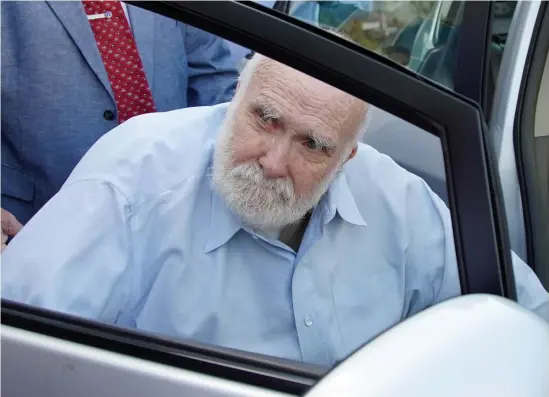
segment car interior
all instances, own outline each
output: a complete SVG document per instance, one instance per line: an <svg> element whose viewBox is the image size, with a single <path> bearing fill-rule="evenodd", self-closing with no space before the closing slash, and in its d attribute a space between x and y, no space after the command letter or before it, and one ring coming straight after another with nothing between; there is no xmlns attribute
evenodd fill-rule
<svg viewBox="0 0 549 397"><path fill-rule="evenodd" d="M541 234L535 236L540 236L539 243L535 244L540 251L538 258L540 264L545 263L545 266L538 266L538 274L543 281L546 288L549 288L549 264L543 259L547 258L548 253L547 245L542 241L549 241L549 136L549 93L549 57L546 57L543 73L536 104L534 133L535 159L534 171L537 177L534 187L535 191L533 195L539 198L539 209L537 214L537 220L536 231Z"/></svg>

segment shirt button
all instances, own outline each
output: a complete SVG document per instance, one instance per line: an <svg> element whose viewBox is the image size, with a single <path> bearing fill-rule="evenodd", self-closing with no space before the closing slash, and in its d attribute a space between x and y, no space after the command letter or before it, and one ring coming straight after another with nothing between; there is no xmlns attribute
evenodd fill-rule
<svg viewBox="0 0 549 397"><path fill-rule="evenodd" d="M114 115L113 111L109 110L105 110L103 114L104 119L110 121L114 120L115 119L115 115Z"/></svg>
<svg viewBox="0 0 549 397"><path fill-rule="evenodd" d="M313 322L312 318L308 317L306 317L304 323L305 321L305 325L308 327L312 326Z"/></svg>

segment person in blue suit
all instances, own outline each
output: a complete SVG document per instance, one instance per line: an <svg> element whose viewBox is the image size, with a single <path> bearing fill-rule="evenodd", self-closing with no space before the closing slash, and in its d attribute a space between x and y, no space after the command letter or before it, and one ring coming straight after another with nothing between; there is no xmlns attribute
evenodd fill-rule
<svg viewBox="0 0 549 397"><path fill-rule="evenodd" d="M4 244L6 230L17 231L59 190L75 166L91 146L104 134L119 124L115 98L101 55L82 2L48 1L34 2L1 2L2 20L1 46L2 170L1 174L3 239ZM122 3L137 47L157 111L166 111L188 107L212 105L230 100L236 85L237 73L225 40L206 32L145 10Z"/></svg>

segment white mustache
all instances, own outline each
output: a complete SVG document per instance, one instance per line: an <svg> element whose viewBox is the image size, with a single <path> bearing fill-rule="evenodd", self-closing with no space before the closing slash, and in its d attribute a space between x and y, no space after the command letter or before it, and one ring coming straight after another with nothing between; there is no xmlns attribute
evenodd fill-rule
<svg viewBox="0 0 549 397"><path fill-rule="evenodd" d="M257 190L257 194L259 194L263 191L270 191L279 195L286 202L292 203L296 200L293 183L290 177L270 179L265 178L262 167L256 162L249 162L251 163L238 164L227 170L227 174L236 180L240 180L243 182L242 186Z"/></svg>
<svg viewBox="0 0 549 397"><path fill-rule="evenodd" d="M271 232L296 222L317 205L337 173L337 170L320 182L310 191L302 195L296 196L294 182L290 177L269 179L265 177L263 167L256 161L251 161L247 163L234 164L233 157L234 151L233 112L235 108L230 108L221 129L214 153L214 158L212 172L212 181L214 189L223 197L230 209L241 218L242 223L257 231Z"/></svg>

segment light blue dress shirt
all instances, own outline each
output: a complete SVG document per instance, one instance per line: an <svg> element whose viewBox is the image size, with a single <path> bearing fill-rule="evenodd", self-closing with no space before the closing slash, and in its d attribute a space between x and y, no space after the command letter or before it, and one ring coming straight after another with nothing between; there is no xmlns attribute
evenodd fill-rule
<svg viewBox="0 0 549 397"><path fill-rule="evenodd" d="M211 161L217 130L224 117L226 104L137 116L102 137L84 157L58 194L29 222L2 254L2 298L161 334L322 365L332 365L372 338L409 316L436 303L460 294L449 210L424 182L372 148L361 144L357 156L348 163L314 211L298 253L279 242L267 239L246 230L211 187ZM548 318L548 295L530 269L517 259L514 267L521 304Z"/></svg>

